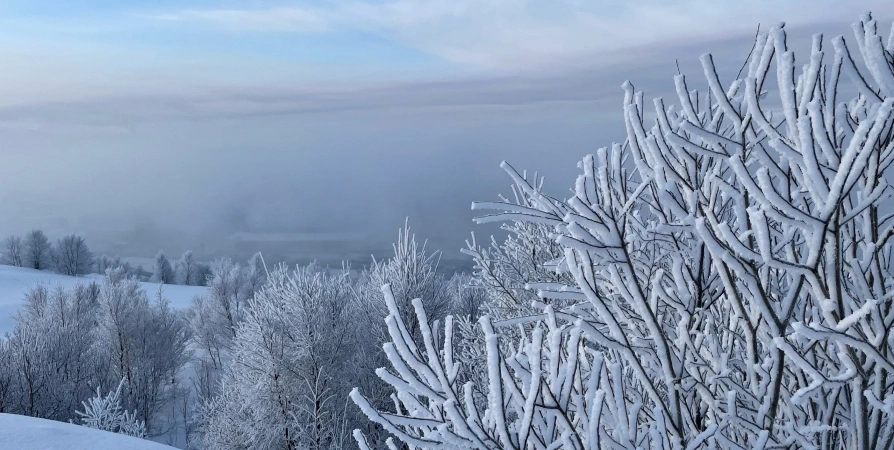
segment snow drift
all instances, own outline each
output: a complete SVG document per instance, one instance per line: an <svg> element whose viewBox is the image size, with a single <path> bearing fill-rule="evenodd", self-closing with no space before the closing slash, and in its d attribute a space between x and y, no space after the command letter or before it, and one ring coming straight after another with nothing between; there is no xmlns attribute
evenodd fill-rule
<svg viewBox="0 0 894 450"><path fill-rule="evenodd" d="M171 450L175 448L146 440L67 423L24 416L0 413L0 449L33 450Z"/></svg>

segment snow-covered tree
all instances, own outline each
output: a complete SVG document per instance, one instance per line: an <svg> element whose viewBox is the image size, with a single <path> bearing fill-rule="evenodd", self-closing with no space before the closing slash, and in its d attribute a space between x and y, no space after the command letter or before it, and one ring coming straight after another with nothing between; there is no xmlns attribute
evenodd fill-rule
<svg viewBox="0 0 894 450"><path fill-rule="evenodd" d="M80 418L80 424L91 428L118 433L140 438L146 438L146 426L144 422L138 419L135 414L124 409L121 404L121 392L127 381L122 379L119 383L117 388L103 396L97 387L95 396L83 402L83 410L76 411Z"/></svg>
<svg viewBox="0 0 894 450"><path fill-rule="evenodd" d="M240 324L233 346L233 358L224 375L221 392L206 408L208 414L204 440L208 450L241 448L262 449L342 449L351 440L345 425L347 384L343 372L353 343L350 339L352 326L345 315L351 288L346 274L328 275L322 268L312 265L299 268L290 274L284 266L273 272L269 281L249 302L244 321Z"/></svg>
<svg viewBox="0 0 894 450"><path fill-rule="evenodd" d="M388 341L388 333L383 321L388 314L385 299L377 287L387 283L392 285L398 307L403 313L411 334L415 339L421 339L421 327L416 322L411 303L414 298L423 298L427 309L433 311L430 320L439 319L448 313L451 306L450 281L438 271L439 253L427 251L424 243L420 245L406 223L404 228L398 231L398 241L393 245L394 255L390 258L380 261L374 260L372 267L363 271L356 282L354 301L355 305L351 309L351 322L355 324L355 350L352 356L350 375L355 386L360 386L377 408L388 408L393 403L389 386L374 375L377 368L387 363L386 355L382 351L382 345ZM364 425L364 430L375 445L383 445L385 436L380 426L370 423Z"/></svg>
<svg viewBox="0 0 894 450"><path fill-rule="evenodd" d="M197 261L195 261L192 250L188 250L181 255L180 259L176 261L174 267L176 283L182 285L204 285L204 280L199 280L197 270Z"/></svg>
<svg viewBox="0 0 894 450"><path fill-rule="evenodd" d="M87 246L85 241L82 237L72 234L59 239L52 250L52 260L55 270L59 273L72 276L81 275L88 273L92 267L94 262L92 253Z"/></svg>
<svg viewBox="0 0 894 450"><path fill-rule="evenodd" d="M236 333L237 326L243 316L248 298L244 287L245 281L245 272L242 266L225 257L212 263L210 276L207 285L209 289L207 300L212 316L208 319L209 324L217 326L221 328L220 332L232 339Z"/></svg>
<svg viewBox="0 0 894 450"><path fill-rule="evenodd" d="M260 253L255 253L249 260L247 264L244 268L245 273L243 280L243 298L250 298L267 282L267 270L264 264L263 258Z"/></svg>
<svg viewBox="0 0 894 450"><path fill-rule="evenodd" d="M122 262L120 257L112 258L106 255L102 255L96 258L95 263L96 269L98 273L103 274L110 269L115 269L123 266L123 262Z"/></svg>
<svg viewBox="0 0 894 450"><path fill-rule="evenodd" d="M16 403L18 391L16 383L15 368L13 357L8 340L0 338L0 413L6 413L14 410Z"/></svg>
<svg viewBox="0 0 894 450"><path fill-rule="evenodd" d="M163 284L174 284L176 281L175 273L169 260L163 251L159 251L156 257L155 263L152 276L150 280L151 282Z"/></svg>
<svg viewBox="0 0 894 450"><path fill-rule="evenodd" d="M199 398L207 400L218 394L219 378L228 361L229 355L238 325L244 316L247 300L245 286L245 271L242 266L233 262L229 259L224 258L213 261L208 279L208 294L194 296L187 314L192 332L194 342L198 350L194 362L195 376L194 380Z"/></svg>
<svg viewBox="0 0 894 450"><path fill-rule="evenodd" d="M153 432L158 432L161 407L172 404L173 396L183 391L178 385L178 373L190 356L187 346L189 329L179 312L172 310L159 293L157 301L151 302L136 280L127 277L122 268L107 271L102 283L91 282L68 287L58 286L52 289L38 284L26 294L25 302L15 317L15 327L11 333L0 339L0 411L63 421L77 420L82 401L91 397L98 388L100 392L113 389L121 379L128 383L118 394L123 408L129 410Z"/></svg>
<svg viewBox="0 0 894 450"><path fill-rule="evenodd" d="M537 222L511 221L500 227L509 234L501 244L492 237L488 246L479 245L474 234L462 252L472 257L475 265L475 275L469 284L485 291L488 299L481 304L482 310L494 320L500 320L530 315L534 312L531 305L538 297L535 289L529 285L535 283L574 283L570 274L556 271L552 263L563 256L563 247L555 241L551 225ZM530 179L531 190L526 191L512 185L513 197L500 197L501 203L510 203L526 208L531 208L542 193L544 180L536 175ZM528 174L521 174L524 180L529 180Z"/></svg>
<svg viewBox="0 0 894 450"><path fill-rule="evenodd" d="M24 259L25 266L31 268L41 270L46 270L51 264L51 245L46 235L40 230L33 230L25 236L24 243L25 248Z"/></svg>
<svg viewBox="0 0 894 450"><path fill-rule="evenodd" d="M373 266L362 274L359 283L360 306L358 312L370 322L370 328L375 332L378 339L377 343L382 343L387 338L387 334L380 321L387 315L387 309L383 298L374 286L391 285L400 310L404 311L405 319L410 326L411 334L418 335L420 327L414 323L416 318L412 310L411 301L416 298L422 298L433 321L447 314L451 305L448 279L438 272L440 252L426 252L426 243L418 244L407 223L398 233L398 240L393 246L394 255L390 258L382 261L373 260Z"/></svg>
<svg viewBox="0 0 894 450"><path fill-rule="evenodd" d="M136 279L126 276L122 269L107 273L100 295L100 303L104 312L100 326L101 330L100 344L108 351L109 373L114 380L127 380L122 401L127 409L134 409L139 420L146 423L147 429L153 430L154 419L159 410L179 391L176 382L178 372L186 363L190 355L186 349L191 335L188 325L178 312L171 309L161 290L157 292L155 301L151 301Z"/></svg>
<svg viewBox="0 0 894 450"><path fill-rule="evenodd" d="M476 278L468 274L460 273L450 277L448 287L451 300L450 310L453 315L457 317L468 318L469 321L475 321L481 314L481 308L487 302L488 298L487 292L478 285Z"/></svg>
<svg viewBox="0 0 894 450"><path fill-rule="evenodd" d="M99 313L99 286L95 283L77 285L68 289L60 287L50 289L40 284L26 294L25 303L16 316L16 325L7 342L7 355L9 366L14 369L11 374L12 393L7 398L6 412L60 420L68 420L72 418L80 400L91 394L90 384L96 385L104 380L103 375L97 368L103 356L95 345L97 317Z"/></svg>
<svg viewBox="0 0 894 450"><path fill-rule="evenodd" d="M377 410L356 390L351 397L365 412L406 444L420 448L723 449L816 448L891 449L894 445L893 396L889 381L894 370L894 343L889 337L894 311L891 304L892 216L885 206L890 194L886 174L894 158L894 39L878 35L878 24L867 14L853 27L860 66L841 36L833 39L830 51L822 35L816 35L806 65L796 68L783 25L759 35L742 77L724 87L709 53L701 58L708 90L691 92L685 75L675 76L679 106L668 107L658 98L647 112L641 93L625 82L624 116L628 139L585 158L570 199L550 198L508 165L503 165L519 189L533 200L528 206L514 202L478 203L473 207L499 211L479 221L517 221L547 225L563 255L546 265L572 277L573 282L526 282L537 294L530 316L497 321L486 315L479 320L486 345L486 382L458 383L461 366L454 354L452 318L422 331L422 346L410 334L403 313L387 288L389 341L385 349L393 369L377 371L396 391L397 411ZM523 325L509 352L501 330ZM422 302L416 300L417 323L428 323Z"/></svg>
<svg viewBox="0 0 894 450"><path fill-rule="evenodd" d="M0 254L0 261L4 264L19 267L23 266L25 262L26 249L20 236L9 236L3 241L2 254Z"/></svg>

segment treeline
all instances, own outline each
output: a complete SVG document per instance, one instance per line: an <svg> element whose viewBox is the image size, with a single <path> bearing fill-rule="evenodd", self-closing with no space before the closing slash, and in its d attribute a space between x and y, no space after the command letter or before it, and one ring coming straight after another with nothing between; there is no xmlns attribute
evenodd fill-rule
<svg viewBox="0 0 894 450"><path fill-rule="evenodd" d="M33 230L24 236L10 236L5 239L0 250L0 263L13 266L30 268L40 270L54 270L61 274L76 276L90 273L94 266L94 257L83 238L74 234L63 236L53 244L42 230Z"/></svg>
<svg viewBox="0 0 894 450"><path fill-rule="evenodd" d="M168 258L163 251L159 251L156 257L152 274L149 281L158 283L169 284L199 286L205 285L211 272L211 264L198 261L195 259L192 251L188 250L182 254L180 258L173 263Z"/></svg>
<svg viewBox="0 0 894 450"><path fill-rule="evenodd" d="M190 249L173 262L161 251L157 254L152 271L146 271L141 265L133 266L119 256L112 257L104 255L94 256L83 237L73 234L65 236L53 242L46 235L42 230L36 229L22 236L15 235L4 238L0 252L0 264L55 272L66 275L77 276L93 273L105 274L108 270L121 268L126 274L139 280L167 284L198 286L204 286L211 274L212 263L197 260Z"/></svg>

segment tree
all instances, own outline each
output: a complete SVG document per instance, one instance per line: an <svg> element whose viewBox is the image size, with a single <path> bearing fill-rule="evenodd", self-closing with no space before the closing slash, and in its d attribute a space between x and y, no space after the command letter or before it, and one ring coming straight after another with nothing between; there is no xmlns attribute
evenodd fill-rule
<svg viewBox="0 0 894 450"><path fill-rule="evenodd" d="M33 230L25 236L24 244L25 248L24 261L25 266L31 268L41 270L47 269L51 261L51 246L49 241L45 234L40 230Z"/></svg>
<svg viewBox="0 0 894 450"><path fill-rule="evenodd" d="M243 288L244 290L243 297L246 298L252 297L267 281L267 271L262 257L260 253L256 253L249 260L245 269Z"/></svg>
<svg viewBox="0 0 894 450"><path fill-rule="evenodd" d="M284 266L273 272L269 281L249 303L244 320L238 330L233 346L233 363L228 366L222 381L222 393L210 406L204 442L207 449L251 448L256 449L332 449L344 448L349 439L344 423L346 411L344 402L348 389L343 372L352 343L349 332L351 327L346 315L350 291L346 273L331 276L314 264L289 273Z"/></svg>
<svg viewBox="0 0 894 450"><path fill-rule="evenodd" d="M350 320L355 326L353 339L356 347L351 359L350 370L346 375L351 376L353 385L361 387L376 408L387 408L393 405L389 386L375 376L375 370L389 362L381 346L388 341L388 331L384 321L388 311L385 299L378 287L384 284L392 284L397 306L402 313L411 336L421 345L421 324L417 323L412 307L412 300L421 297L432 314L428 316L429 326L448 313L452 300L449 280L438 272L439 253L427 251L424 243L420 245L406 223L398 232L398 241L393 245L394 253L392 257L384 260L373 260L373 265L361 273L356 283ZM384 446L386 436L381 427L373 423L363 423L364 431L375 446Z"/></svg>
<svg viewBox="0 0 894 450"><path fill-rule="evenodd" d="M59 273L73 276L87 274L93 265L93 255L87 246L85 241L82 237L72 234L59 239L52 251L52 258L55 270Z"/></svg>
<svg viewBox="0 0 894 450"><path fill-rule="evenodd" d="M447 279L438 272L439 252L426 252L426 243L419 246L407 223L398 233L398 241L393 245L394 255L390 258L383 261L373 260L373 266L362 274L359 284L360 303L358 311L376 334L376 343L383 343L388 336L380 321L388 314L384 300L374 287L389 284L393 286L393 290L399 309L404 312L406 321L410 326L410 333L415 336L419 334L419 325L415 323L416 316L412 312L411 301L416 298L423 298L431 321L442 318L449 311L451 299Z"/></svg>
<svg viewBox="0 0 894 450"><path fill-rule="evenodd" d="M136 279L128 276L120 269L106 273L99 301L104 312L100 319L99 344L105 351L109 362L108 375L112 380L127 380L121 401L127 410L134 410L138 419L144 422L150 432L154 430L154 420L162 407L170 402L179 390L176 384L177 374L190 357L187 346L191 336L189 327L181 315L171 309L161 290L157 292L155 302L151 301Z"/></svg>
<svg viewBox="0 0 894 450"><path fill-rule="evenodd" d="M894 371L894 342L888 338L894 308L891 304L892 215L883 214L888 196L887 170L894 161L894 39L885 44L869 14L853 27L863 66L857 66L843 38L834 38L831 62L825 57L823 36L815 35L809 62L797 73L782 25L758 36L743 77L723 88L710 53L701 57L708 92L689 91L685 75L675 77L680 107L668 107L658 98L651 114L645 111L641 93L625 82L624 116L628 140L585 157L571 199L561 200L545 195L509 165L503 164L518 188L535 200L528 206L510 202L476 203L473 208L498 210L498 214L481 219L548 224L564 255L553 267L573 277L573 283L528 283L540 297L532 304L539 314L502 321L480 318L486 348L487 382L458 385L452 319L423 331L423 346L415 346L394 298L389 299L387 355L395 370L377 373L397 391L397 414L374 407L356 390L351 397L365 412L406 444L426 448L666 448L704 449L827 448L890 449L894 446L894 428L889 381ZM501 328L524 325L511 353L503 351ZM768 114L768 91L779 92L779 114ZM422 302L416 301L417 323L427 323ZM764 86L769 77L779 89Z"/></svg>
<svg viewBox="0 0 894 450"><path fill-rule="evenodd" d="M208 294L194 296L191 301L191 305L187 313L195 344L198 348L195 359L195 368L196 376L194 380L200 398L209 399L218 394L219 378L228 361L230 350L239 325L244 315L247 300L245 296L244 279L245 272L241 266L226 258L222 258L213 262L208 280Z"/></svg>
<svg viewBox="0 0 894 450"><path fill-rule="evenodd" d="M116 390L102 396L98 388L95 396L82 403L84 411L77 411L82 425L92 428L142 438L146 438L146 426L144 422L137 419L136 415L122 408L121 403L121 395L122 389L125 385L125 380L120 381Z"/></svg>
<svg viewBox="0 0 894 450"><path fill-rule="evenodd" d="M203 285L205 281L199 279L198 267L191 250L188 250L182 254L181 258L175 263L175 275L176 283L182 285Z"/></svg>
<svg viewBox="0 0 894 450"><path fill-rule="evenodd" d="M15 394L8 397L7 412L64 421L74 418L79 400L90 396L92 386L104 382L102 371L98 369L103 358L99 348L95 345L97 317L99 313L99 286L94 283L77 285L67 289L60 286L52 290L42 285L36 286L26 294L25 303L16 316L16 326L9 336L7 351L9 365L15 368L10 382Z"/></svg>
<svg viewBox="0 0 894 450"><path fill-rule="evenodd" d="M174 272L170 262L162 250L157 255L152 276L150 280L151 282L163 284L174 284L176 281Z"/></svg>
<svg viewBox="0 0 894 450"><path fill-rule="evenodd" d="M211 276L211 268L209 264L201 262L196 262L196 278L198 285L206 286Z"/></svg>
<svg viewBox="0 0 894 450"><path fill-rule="evenodd" d="M488 299L487 292L476 283L476 278L468 274L462 273L458 273L450 278L448 284L449 294L451 298L450 312L457 317L467 318L470 322L474 322L481 314L481 307L486 304Z"/></svg>
<svg viewBox="0 0 894 450"><path fill-rule="evenodd" d="M94 264L98 273L101 274L106 274L108 270L122 269L126 275L135 277L141 279L143 272L141 266L136 268L132 267L128 262L123 260L120 256L116 256L113 258L103 255L95 259Z"/></svg>
<svg viewBox="0 0 894 450"><path fill-rule="evenodd" d="M2 258L2 263L8 265L19 267L23 266L25 263L26 249L20 236L9 236L3 241Z"/></svg>
<svg viewBox="0 0 894 450"><path fill-rule="evenodd" d="M102 283L78 284L68 288L60 286L51 289L39 284L27 293L25 303L17 313L14 331L0 341L0 408L4 412L64 421L80 420L81 401L101 392L111 390L123 379L127 383L115 394L122 408L133 412L136 421L144 422L149 431L155 433L163 429L161 410L166 405L173 406L174 397L183 393L178 382L178 373L189 358L189 329L179 312L171 310L159 292L156 302L151 302L136 280L127 277L122 268L107 271Z"/></svg>

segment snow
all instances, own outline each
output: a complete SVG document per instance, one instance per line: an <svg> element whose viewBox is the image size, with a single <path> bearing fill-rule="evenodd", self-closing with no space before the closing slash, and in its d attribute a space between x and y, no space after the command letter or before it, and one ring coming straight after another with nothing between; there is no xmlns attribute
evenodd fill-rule
<svg viewBox="0 0 894 450"><path fill-rule="evenodd" d="M13 330L15 324L14 317L18 309L24 302L25 294L32 288L40 284L52 287L59 286L68 287L73 286L80 282L85 283L92 280L101 281L102 275L94 274L78 277L58 274L51 272L19 267L0 265L0 336ZM193 296L207 293L207 288L201 286L163 285L163 296L169 300L172 307L178 309L184 309L190 305L190 301ZM141 282L141 286L146 290L150 298L154 298L159 285L157 283Z"/></svg>
<svg viewBox="0 0 894 450"><path fill-rule="evenodd" d="M0 448L22 450L172 450L172 447L146 440L67 423L24 416L0 413Z"/></svg>

